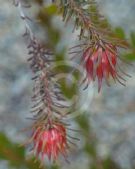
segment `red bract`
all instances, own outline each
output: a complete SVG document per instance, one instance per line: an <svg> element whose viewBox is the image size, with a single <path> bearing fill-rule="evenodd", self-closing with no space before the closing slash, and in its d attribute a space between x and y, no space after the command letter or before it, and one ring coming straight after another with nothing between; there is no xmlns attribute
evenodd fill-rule
<svg viewBox="0 0 135 169"><path fill-rule="evenodd" d="M67 141L66 135L66 131L65 127L61 124L56 124L54 125L48 129L44 129L38 128L34 133L34 150L35 150L37 155L41 154L42 160L46 154L47 157L48 155L49 160L51 159L56 160L59 155L59 154L66 155Z"/></svg>
<svg viewBox="0 0 135 169"><path fill-rule="evenodd" d="M95 48L91 47L86 48L83 54L84 64L87 74L87 78L89 82L91 81L95 81L95 80L97 76L98 82L98 91L100 91L102 83L103 78L105 78L108 85L108 79L111 77L115 80L119 81L121 83L119 79L120 77L123 81L124 80L118 73L116 65L117 65L117 51L116 47L110 44L108 44L101 46L102 45L97 45Z"/></svg>

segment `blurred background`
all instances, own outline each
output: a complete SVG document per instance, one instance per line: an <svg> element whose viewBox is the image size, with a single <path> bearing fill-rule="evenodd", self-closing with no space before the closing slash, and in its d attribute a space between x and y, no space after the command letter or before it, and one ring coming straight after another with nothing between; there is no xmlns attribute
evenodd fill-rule
<svg viewBox="0 0 135 169"><path fill-rule="evenodd" d="M76 118L76 123L75 125L83 131L80 135L81 140L75 150L69 154L70 165L62 160L60 165L55 163L54 167L47 163L45 168L80 169L122 169L135 169L135 89L135 67L134 69L135 52L135 0L97 0L100 12L105 15L109 22L112 26L116 33L127 38L131 44L132 48L132 52L124 53L122 56L131 61L133 66L127 66L123 68L133 77L127 80L126 87L124 87L118 84L113 84L110 88L103 84L103 88L100 93L98 93L95 86L92 87L93 93L92 98L89 103L89 108L86 114L81 115ZM30 80L32 75L27 62L27 51L23 37L21 36L25 30L24 25L19 16L18 10L13 6L12 1L6 0L0 0L0 78L0 169L20 168L24 169L27 168L38 169L38 162L33 164L33 157L28 158L26 155L28 150L17 146L24 141L28 136L25 132L20 131L31 122L25 118L30 116L29 112L31 105L32 81ZM66 44L71 31L71 26L69 25L64 31L64 43ZM55 27L64 26L61 22L55 22ZM31 10L36 11L35 5L33 5Z"/></svg>

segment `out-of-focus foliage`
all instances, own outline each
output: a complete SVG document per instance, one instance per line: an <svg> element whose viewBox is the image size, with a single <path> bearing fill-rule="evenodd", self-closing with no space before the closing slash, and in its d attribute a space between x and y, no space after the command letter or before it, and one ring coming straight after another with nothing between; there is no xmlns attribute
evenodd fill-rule
<svg viewBox="0 0 135 169"><path fill-rule="evenodd" d="M87 154L91 160L90 159L89 169L101 169L99 168L106 169L119 169L119 165L118 167L117 164L109 157L107 157L103 159L101 159L98 155L96 150L97 140L94 133L93 133L90 125L89 122L87 115L82 115L78 117L77 116L76 121L80 128L82 132L82 136L85 140L85 145L84 143L83 151L87 153Z"/></svg>
<svg viewBox="0 0 135 169"><path fill-rule="evenodd" d="M35 158L33 157L26 158L25 153L25 149L24 147L20 147L20 145L12 142L2 133L0 133L0 160L7 160L10 167L13 168L17 168L17 169L21 168L36 169L39 167L40 163L37 159L35 163L34 160L35 162ZM43 168L42 166L41 168Z"/></svg>
<svg viewBox="0 0 135 169"><path fill-rule="evenodd" d="M130 47L130 49L128 50L129 51L123 54L123 58L129 61L135 61L135 32L132 31L130 34L128 39L127 39L129 43ZM126 36L123 29L119 27L118 26L115 30L116 33L118 37L123 38L123 39L127 37Z"/></svg>
<svg viewBox="0 0 135 169"><path fill-rule="evenodd" d="M125 55L125 59L126 58L131 61L134 61L135 59L135 32L131 32L130 35L130 40L131 48L131 52L129 52L129 53Z"/></svg>

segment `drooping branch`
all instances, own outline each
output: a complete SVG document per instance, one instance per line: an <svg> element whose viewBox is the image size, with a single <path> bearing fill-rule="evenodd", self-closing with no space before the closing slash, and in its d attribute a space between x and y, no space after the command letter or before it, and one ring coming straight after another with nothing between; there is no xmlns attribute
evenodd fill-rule
<svg viewBox="0 0 135 169"><path fill-rule="evenodd" d="M21 19L24 21L25 27L25 31L24 35L27 39L28 43L27 47L29 56L28 61L33 74L32 80L34 81L33 94L32 99L33 105L31 110L33 123L30 129L32 129L32 135L30 139L25 144L33 143L33 149L37 155L41 154L42 158L46 155L51 159L56 159L61 152L65 157L68 146L68 140L66 132L66 125L63 121L63 117L66 117L67 111L64 110L68 108L66 101L64 96L61 91L60 86L57 81L56 76L56 72L53 71L52 68L54 65L54 56L52 50L47 47L40 42L35 36L29 25L29 17L26 16L23 10L22 0L18 0L13 2L17 7L19 11Z"/></svg>
<svg viewBox="0 0 135 169"><path fill-rule="evenodd" d="M100 91L103 78L109 86L109 84L108 80L109 80L111 76L114 81L118 81L120 84L125 85L125 78L121 77L126 75L126 73L122 71L121 70L118 63L119 53L119 47L123 48L127 48L128 44L127 41L119 38L114 34L109 25L106 21L102 15L100 15L98 11L96 2L94 0L82 1L72 0L64 1L66 0L61 0L59 5L60 7L60 11L62 12L63 16L63 22L68 23L71 18L74 22L74 27L73 31L75 31L75 29L80 29L79 38L81 45L76 46L71 48L73 49L68 53L73 54L74 52L74 57L78 58L81 53L81 59L82 64L86 71L86 77L84 78L84 82L86 82L86 87L92 81L96 80L97 77L98 81L98 91Z"/></svg>

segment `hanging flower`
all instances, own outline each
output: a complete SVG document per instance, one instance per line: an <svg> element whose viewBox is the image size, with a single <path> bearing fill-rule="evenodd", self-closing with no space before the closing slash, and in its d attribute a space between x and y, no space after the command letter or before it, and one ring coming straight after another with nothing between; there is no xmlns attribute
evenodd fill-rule
<svg viewBox="0 0 135 169"><path fill-rule="evenodd" d="M118 69L117 62L117 51L116 46L115 46L111 44L104 44L101 46L102 45L97 45L93 48L94 47L90 47L86 48L84 52L83 53L84 66L86 70L88 82L97 80L96 79L97 77L98 81L98 91L100 91L102 84L103 77L106 81L108 85L108 80L111 76L116 82L116 80L120 82L121 84L125 84L124 83L120 81L120 79L125 81L118 73L117 67Z"/></svg>
<svg viewBox="0 0 135 169"><path fill-rule="evenodd" d="M47 157L48 155L49 160L56 160L58 158L59 154L66 155L67 144L66 131L65 127L61 124L55 124L51 127L50 127L47 129L38 128L34 133L34 150L36 153L36 155L41 155L42 160L46 154Z"/></svg>

